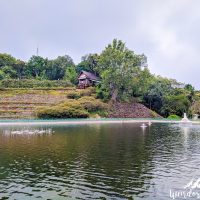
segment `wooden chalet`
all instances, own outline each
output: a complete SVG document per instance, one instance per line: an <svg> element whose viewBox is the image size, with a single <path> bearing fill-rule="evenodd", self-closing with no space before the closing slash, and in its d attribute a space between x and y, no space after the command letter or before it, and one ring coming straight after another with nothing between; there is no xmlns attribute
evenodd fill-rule
<svg viewBox="0 0 200 200"><path fill-rule="evenodd" d="M94 74L90 72L84 71L82 70L78 77L79 83L78 82L78 87L83 89L87 87L96 85L99 81L100 83L100 78L98 77Z"/></svg>

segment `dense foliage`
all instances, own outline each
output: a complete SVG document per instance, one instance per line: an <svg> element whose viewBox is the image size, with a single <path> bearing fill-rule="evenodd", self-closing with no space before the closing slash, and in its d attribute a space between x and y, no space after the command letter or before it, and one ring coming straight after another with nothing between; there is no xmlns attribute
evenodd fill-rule
<svg viewBox="0 0 200 200"><path fill-rule="evenodd" d="M173 114L174 115L169 115L167 118L167 119L172 120L180 120L182 118L180 116Z"/></svg>
<svg viewBox="0 0 200 200"><path fill-rule="evenodd" d="M200 93L193 88L190 84L182 84L173 79L165 78L151 74L147 66L147 59L144 54L138 55L126 47L125 43L120 40L114 39L112 43L105 47L105 49L99 54L90 54L83 56L81 62L75 65L71 57L67 55L58 57L52 60L38 56L33 56L26 62L17 59L7 54L0 54L0 81L1 87L11 88L15 87L19 88L50 87L65 87L77 84L77 78L79 73L83 70L91 72L100 77L102 81L96 87L96 96L106 101L117 102L115 101L131 102L136 101L141 103L165 117L172 116L182 116L184 112L187 112L190 116L195 113L200 114ZM82 98L83 94L72 92L68 94L68 98L75 99L81 99L82 103L83 104L88 106L85 111L90 111L90 105L94 106L91 100ZM54 113L53 109L44 111L47 112ZM101 109L100 107L97 106L97 109ZM65 110L69 109L69 105ZM82 90L86 92L88 90Z"/></svg>
<svg viewBox="0 0 200 200"><path fill-rule="evenodd" d="M89 113L78 103L73 103L67 102L55 106L49 107L45 107L38 110L37 115L40 118L75 118L85 118L89 117Z"/></svg>
<svg viewBox="0 0 200 200"><path fill-rule="evenodd" d="M67 55L63 56L58 56L56 59L52 60L47 59L40 56L35 56L35 55L30 58L28 62L24 62L16 59L10 55L6 54L0 54L0 80L12 78L13 79L27 79L48 80L58 80L65 79L73 83L77 82L76 81L77 73L75 69L75 65L72 59L72 58Z"/></svg>
<svg viewBox="0 0 200 200"><path fill-rule="evenodd" d="M144 54L140 55L136 55L133 51L129 50L122 41L118 40L113 40L112 44L109 44L102 52L99 56L96 65L96 70L100 75L102 80L100 85L97 88L97 96L106 100L119 101L127 101L129 102L137 100L156 112L165 117L172 115L183 116L184 111L190 115L190 116L195 113L200 113L199 111L200 99L196 90L189 84L184 84L180 83L173 79L165 78L151 74L149 70L146 66L145 61L147 60Z"/></svg>
<svg viewBox="0 0 200 200"><path fill-rule="evenodd" d="M90 114L95 112L97 113L103 111L107 109L107 104L103 103L99 100L91 96L87 96L74 100L69 100L66 102L61 103L55 106L47 107L40 108L37 112L37 116L40 118L88 118Z"/></svg>

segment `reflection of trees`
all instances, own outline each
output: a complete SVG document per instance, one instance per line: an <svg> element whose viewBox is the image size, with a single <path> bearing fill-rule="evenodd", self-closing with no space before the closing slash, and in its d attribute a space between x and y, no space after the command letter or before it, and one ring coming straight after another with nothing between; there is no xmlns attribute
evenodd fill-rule
<svg viewBox="0 0 200 200"><path fill-rule="evenodd" d="M144 188L145 182L148 182L151 176L148 175L152 167L150 162L152 157L151 152L147 147L149 141L144 137L148 137L148 134L143 137L141 128L137 125L122 125L114 125L102 126L99 134L98 141L93 144L87 157L87 164L86 168L88 172L85 178L89 182L95 185L102 184L109 188L108 190L112 190L115 194L120 196L137 194L141 192L146 190L148 188ZM99 174L98 178L92 173L94 172ZM145 130L145 133L148 133L148 130Z"/></svg>
<svg viewBox="0 0 200 200"><path fill-rule="evenodd" d="M30 182L26 183L26 187L33 186L38 187L42 184L56 184L52 187L64 188L65 194L70 193L73 189L90 191L91 193L98 192L97 197L102 194L122 197L140 193L147 190L146 186L151 177L150 173L153 166L151 162L153 156L151 148L152 142L151 136L146 128L144 134L138 125L125 124L127 125L117 124L112 125L92 125L78 126L54 127L55 134L49 136L45 135L34 135L30 137L17 136L6 139L3 135L0 135L0 145L1 149L0 158L0 166L9 171L8 176L13 175L20 178L30 180ZM55 180L51 179L52 183L48 182L50 177L54 177ZM5 175L4 177L0 177L0 186L1 180L6 179Z"/></svg>

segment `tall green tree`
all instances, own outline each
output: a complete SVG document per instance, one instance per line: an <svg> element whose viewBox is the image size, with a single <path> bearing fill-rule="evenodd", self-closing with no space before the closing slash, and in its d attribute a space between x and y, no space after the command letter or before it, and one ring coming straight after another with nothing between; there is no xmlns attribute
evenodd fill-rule
<svg viewBox="0 0 200 200"><path fill-rule="evenodd" d="M46 76L45 75L45 73L47 69L48 59L46 58L44 58L40 56L35 56L35 55L31 57L27 64L26 73L26 74L28 77L32 77L37 78Z"/></svg>
<svg viewBox="0 0 200 200"><path fill-rule="evenodd" d="M193 103L195 95L195 91L194 87L190 84L186 84L184 88L186 90L188 98L191 103Z"/></svg>
<svg viewBox="0 0 200 200"><path fill-rule="evenodd" d="M76 71L74 66L71 66L67 68L65 72L65 77L64 78L65 80L69 80L72 84L77 84L78 82L78 78L77 80L78 76L78 73Z"/></svg>
<svg viewBox="0 0 200 200"><path fill-rule="evenodd" d="M47 69L46 74L48 78L48 79L53 80L63 79L67 70L67 68L75 67L74 63L71 57L67 55L63 56L60 56L53 60L51 60L49 61Z"/></svg>
<svg viewBox="0 0 200 200"><path fill-rule="evenodd" d="M17 77L17 73L13 68L12 66L4 66L4 68L3 66L1 70L4 72L5 76L5 78L11 78L16 79Z"/></svg>
<svg viewBox="0 0 200 200"><path fill-rule="evenodd" d="M133 91L133 95L136 97L140 97L142 98L148 91L150 87L154 82L155 84L155 79L156 79L150 72L148 68L140 69L142 68L137 68L137 70L134 75L133 78L133 85L132 87Z"/></svg>
<svg viewBox="0 0 200 200"><path fill-rule="evenodd" d="M168 111L166 109L162 109L165 103L166 103L165 99L169 97L175 96L181 94L181 93L176 94L176 93L178 89L174 88L174 80L169 79L158 76L154 76L151 82L149 82L147 89L144 94L143 96L144 104L155 111L159 113L159 114L168 115ZM143 85L143 83L140 84ZM173 114L175 114L174 112Z"/></svg>
<svg viewBox="0 0 200 200"><path fill-rule="evenodd" d="M4 66L12 66L16 63L16 59L10 55L5 53L1 54L3 53L0 53L0 68Z"/></svg>
<svg viewBox="0 0 200 200"><path fill-rule="evenodd" d="M99 56L98 54L88 54L84 56L83 56L80 63L76 66L76 71L79 73L83 70L91 72L97 75L97 71Z"/></svg>
<svg viewBox="0 0 200 200"><path fill-rule="evenodd" d="M97 69L102 79L102 83L103 87L108 89L109 93L110 93L111 99L114 102L118 100L124 100L122 99L127 98L131 95L132 91L132 80L136 69L140 64L140 56L136 55L133 51L129 50L121 40L114 39L112 43L108 45L105 49L101 54L98 61L98 67Z"/></svg>
<svg viewBox="0 0 200 200"><path fill-rule="evenodd" d="M25 62L20 60L16 60L15 64L13 66L14 71L15 70L17 74L17 78L20 79L24 78L25 76L26 67L26 63Z"/></svg>
<svg viewBox="0 0 200 200"><path fill-rule="evenodd" d="M181 95L166 95L164 98L163 107L161 108L161 112L165 117L171 115L171 114L175 114L179 116L183 116L183 113L188 113L189 109L191 104L187 97L183 94L179 94Z"/></svg>

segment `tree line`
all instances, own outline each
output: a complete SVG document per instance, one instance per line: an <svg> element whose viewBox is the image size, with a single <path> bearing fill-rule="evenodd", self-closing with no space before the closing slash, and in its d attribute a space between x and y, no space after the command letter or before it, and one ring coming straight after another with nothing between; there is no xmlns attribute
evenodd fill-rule
<svg viewBox="0 0 200 200"><path fill-rule="evenodd" d="M33 56L26 62L17 59L7 54L0 54L0 80L15 79L20 79L53 80L65 80L70 82L75 85L77 84L77 77L81 70L92 72L101 78L101 83L96 86L96 96L106 101L117 102L115 101L130 102L141 102L151 109L157 112L163 116L167 117L173 114L180 116L185 112L189 113L191 115L194 113L200 113L200 97L199 92L195 90L193 86L189 84L182 84L173 79L165 78L155 75L150 72L146 62L147 58L144 54L140 55L129 49L123 41L115 39L109 44L108 44L100 54L89 54L82 57L81 62L75 65L72 58L67 55L63 56L59 56L55 59L50 60L50 59L39 56Z"/></svg>

